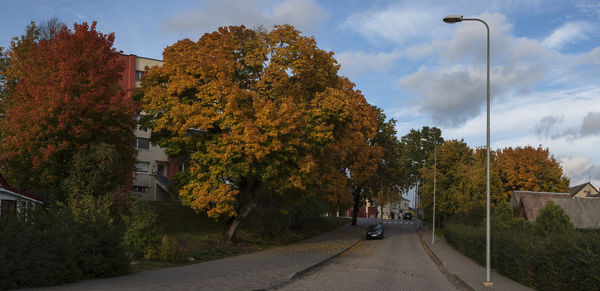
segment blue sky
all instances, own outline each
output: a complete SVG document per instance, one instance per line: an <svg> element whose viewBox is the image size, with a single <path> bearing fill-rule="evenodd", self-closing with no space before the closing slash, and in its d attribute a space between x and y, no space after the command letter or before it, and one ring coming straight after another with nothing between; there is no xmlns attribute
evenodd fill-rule
<svg viewBox="0 0 600 291"><path fill-rule="evenodd" d="M548 147L570 178L572 185L587 182L590 176L596 188L600 183L600 2L588 0L558 1L549 0L459 1L270 0L174 1L83 1L61 0L43 1L7 0L0 12L0 46L8 46L11 37L20 35L31 19L37 22L56 16L66 23L98 21L98 28L105 33L114 32L116 36L115 47L125 53L160 59L163 48L183 38L196 39L222 25L270 26L289 22L306 35L314 36L321 48L333 51L341 67L341 74L349 77L364 94L369 102L383 108L388 116L397 119L399 136L425 125L441 127L445 139L463 139L472 147L484 146L485 141L485 28L480 22L466 22L450 25L441 21L449 13L484 19L490 26L492 67L491 82L492 97L491 138L492 148L527 145Z"/></svg>

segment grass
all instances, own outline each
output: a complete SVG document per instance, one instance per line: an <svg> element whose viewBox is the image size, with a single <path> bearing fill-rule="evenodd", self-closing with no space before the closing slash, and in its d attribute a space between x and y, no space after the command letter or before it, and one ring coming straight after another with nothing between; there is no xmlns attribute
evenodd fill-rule
<svg viewBox="0 0 600 291"><path fill-rule="evenodd" d="M250 218L242 222L237 232L238 245L232 246L223 240L223 232L225 228L225 220L216 220L208 217L202 213L196 213L188 207L170 202L155 202L151 204L157 212L157 219L165 234L174 239L181 248L186 261L181 263L171 263L151 261L141 261L132 263L132 268L134 272L153 270L162 268L206 261L258 251L277 246L286 245L306 239L341 226L349 222L349 218L321 217L312 220L299 230L288 230L276 235L266 235L263 226ZM195 258L192 263L186 260L191 257Z"/></svg>

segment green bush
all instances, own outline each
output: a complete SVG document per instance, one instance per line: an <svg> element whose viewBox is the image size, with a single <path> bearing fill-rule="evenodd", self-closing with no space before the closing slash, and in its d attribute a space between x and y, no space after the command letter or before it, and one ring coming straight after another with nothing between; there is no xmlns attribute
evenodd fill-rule
<svg viewBox="0 0 600 291"><path fill-rule="evenodd" d="M123 241L123 245L138 258L143 256L146 251L157 247L160 241L159 231L157 225L157 215L155 209L150 206L149 202L141 200L137 200L133 204L128 215L124 217L127 225Z"/></svg>
<svg viewBox="0 0 600 291"><path fill-rule="evenodd" d="M500 203L495 209L492 217L491 250L492 267L502 274L514 280L539 290L597 290L600 285L600 235L596 232L574 232L568 217L565 221L562 209L557 209L551 204L542 210L535 225L511 215L512 209L508 208L508 204ZM447 223L444 229L444 235L447 241L462 253L483 265L485 261L485 228L481 226L470 226L459 223Z"/></svg>
<svg viewBox="0 0 600 291"><path fill-rule="evenodd" d="M129 271L129 262L121 245L123 233L122 229L112 224L108 218L103 218L95 212L84 212L90 216L76 217L67 206L57 210L50 210L39 213L35 220L26 221L22 220L4 221L0 233L0 289L8 289L47 286L76 281L82 279L113 276L124 274Z"/></svg>
<svg viewBox="0 0 600 291"><path fill-rule="evenodd" d="M152 247L146 250L144 257L147 260L156 260L173 263L178 263L184 261L183 252L181 248L175 239L169 238L168 235L163 235L160 245L157 247Z"/></svg>

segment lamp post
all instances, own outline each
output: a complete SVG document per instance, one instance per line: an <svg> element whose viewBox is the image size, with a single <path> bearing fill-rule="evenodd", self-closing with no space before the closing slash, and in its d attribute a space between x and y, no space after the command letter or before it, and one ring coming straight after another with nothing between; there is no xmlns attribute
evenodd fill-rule
<svg viewBox="0 0 600 291"><path fill-rule="evenodd" d="M483 284L486 286L492 286L493 282L491 280L491 260L490 227L490 33L488 24L483 20L475 18L465 18L461 15L449 15L442 20L447 23L455 23L463 21L477 21L482 23L485 25L487 32L487 121L486 144L486 279Z"/></svg>
<svg viewBox="0 0 600 291"><path fill-rule="evenodd" d="M432 244L435 244L435 223L436 203L436 178L437 158L437 142L434 141L434 174L433 195L433 206L432 227ZM421 141L429 141L426 139L422 138Z"/></svg>

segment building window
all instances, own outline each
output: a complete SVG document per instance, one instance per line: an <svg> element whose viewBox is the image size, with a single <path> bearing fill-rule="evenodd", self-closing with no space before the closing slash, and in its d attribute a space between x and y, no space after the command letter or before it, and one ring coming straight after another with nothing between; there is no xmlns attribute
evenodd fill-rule
<svg viewBox="0 0 600 291"><path fill-rule="evenodd" d="M137 162L135 166L135 171L139 173L149 173L149 169L150 163L148 162Z"/></svg>
<svg viewBox="0 0 600 291"><path fill-rule="evenodd" d="M135 148L138 149L149 149L150 144L150 140L146 138L136 138Z"/></svg>
<svg viewBox="0 0 600 291"><path fill-rule="evenodd" d="M138 193L147 193L147 191L148 187L144 186L133 186L132 189L133 192Z"/></svg>
<svg viewBox="0 0 600 291"><path fill-rule="evenodd" d="M137 71L136 69L135 75L135 79L136 81L140 81L141 80L144 73L144 71Z"/></svg>

